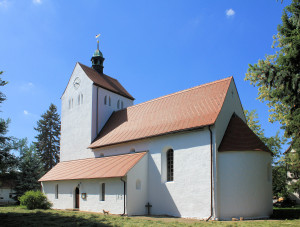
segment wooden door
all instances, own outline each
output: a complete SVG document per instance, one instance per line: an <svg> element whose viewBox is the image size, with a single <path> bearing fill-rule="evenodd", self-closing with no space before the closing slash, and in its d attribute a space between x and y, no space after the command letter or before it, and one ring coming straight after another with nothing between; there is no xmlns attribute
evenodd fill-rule
<svg viewBox="0 0 300 227"><path fill-rule="evenodd" d="M75 192L75 208L78 209L79 209L79 189L80 188L76 187Z"/></svg>

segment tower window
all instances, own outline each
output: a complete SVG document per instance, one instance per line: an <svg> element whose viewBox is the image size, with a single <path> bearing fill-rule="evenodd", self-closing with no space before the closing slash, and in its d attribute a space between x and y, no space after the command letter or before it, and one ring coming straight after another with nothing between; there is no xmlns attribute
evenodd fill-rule
<svg viewBox="0 0 300 227"><path fill-rule="evenodd" d="M133 148L131 148L130 151L130 153L135 153L135 149Z"/></svg>
<svg viewBox="0 0 300 227"><path fill-rule="evenodd" d="M78 105L80 105L80 95L78 95Z"/></svg>
<svg viewBox="0 0 300 227"><path fill-rule="evenodd" d="M121 101L121 109L123 109L123 101Z"/></svg>
<svg viewBox="0 0 300 227"><path fill-rule="evenodd" d="M104 105L107 105L107 96L105 96L104 99Z"/></svg>
<svg viewBox="0 0 300 227"><path fill-rule="evenodd" d="M174 153L173 149L169 149L167 152L167 181L173 181L174 179Z"/></svg>
<svg viewBox="0 0 300 227"><path fill-rule="evenodd" d="M71 100L69 100L69 109L71 109Z"/></svg>
<svg viewBox="0 0 300 227"><path fill-rule="evenodd" d="M73 97L71 100L71 108L73 108Z"/></svg>
<svg viewBox="0 0 300 227"><path fill-rule="evenodd" d="M109 95L109 106L111 106L111 97Z"/></svg>
<svg viewBox="0 0 300 227"><path fill-rule="evenodd" d="M118 100L117 105L117 109L120 109L120 100Z"/></svg>
<svg viewBox="0 0 300 227"><path fill-rule="evenodd" d="M81 104L83 104L83 94L81 94Z"/></svg>

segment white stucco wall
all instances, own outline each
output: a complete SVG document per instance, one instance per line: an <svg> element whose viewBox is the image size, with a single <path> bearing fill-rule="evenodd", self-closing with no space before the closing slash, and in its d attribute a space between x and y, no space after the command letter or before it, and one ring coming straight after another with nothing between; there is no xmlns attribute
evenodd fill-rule
<svg viewBox="0 0 300 227"><path fill-rule="evenodd" d="M209 132L206 128L205 130L175 134L153 138L149 144L148 177L148 200L152 206L151 210L151 214L160 215L164 214L168 215L202 219L210 216L210 136ZM163 169L165 164L163 156L170 147L174 150L174 182L164 182Z"/></svg>
<svg viewBox="0 0 300 227"><path fill-rule="evenodd" d="M10 195L16 192L13 189L9 188L0 188L0 205L1 203L5 204L9 204L16 203L16 201L14 199L10 198Z"/></svg>
<svg viewBox="0 0 300 227"><path fill-rule="evenodd" d="M87 149L91 142L91 131L92 101L92 89L93 85L92 81L88 78L77 62L65 91L61 99L62 104L61 111L61 130L60 153L60 161L65 161L85 158L94 157L93 151L92 153L90 149ZM77 76L80 80L80 86L75 90L73 83ZM78 97L81 93L83 96L83 100L82 104L78 104ZM69 108L69 101L73 99L73 107Z"/></svg>
<svg viewBox="0 0 300 227"><path fill-rule="evenodd" d="M128 172L127 177L127 202L126 200L127 208L127 214L130 215L143 215L147 214L147 213L145 205L147 204L148 200L148 153ZM140 187L141 188L137 187L137 181L141 182L140 183Z"/></svg>
<svg viewBox="0 0 300 227"><path fill-rule="evenodd" d="M131 100L122 96L117 94L110 91L94 85L93 88L93 107L92 124L93 128L92 129L92 139L95 139L98 134L106 122L114 111L117 111L121 109L121 105L119 108L117 108L117 104L118 100L119 100L123 102L123 109L125 108L133 105L133 100ZM96 117L97 109L97 91L98 93L98 128L96 127L97 125L97 115ZM105 106L104 101L105 95L107 98L107 103ZM109 97L111 100L111 105L109 105Z"/></svg>
<svg viewBox="0 0 300 227"><path fill-rule="evenodd" d="M272 183L271 168L267 167L271 165L272 159L270 154L266 152L256 151L239 151L237 152L219 152L218 173L219 198L218 202L219 208L219 219L225 219L238 218L242 217L247 218L269 217L272 213Z"/></svg>
<svg viewBox="0 0 300 227"><path fill-rule="evenodd" d="M94 154L95 152L95 157L100 157L100 154L103 154L105 156L109 156L123 154L130 153L132 149L133 150L136 152L148 151L149 149L149 141L151 140L144 139L146 140L134 141L136 142L131 142L115 145L110 146L101 148L93 149Z"/></svg>
<svg viewBox="0 0 300 227"><path fill-rule="evenodd" d="M118 178L111 178L109 179L103 179L81 180L59 181L47 182L43 182L43 191L47 197L53 204L53 209L71 209L75 208L75 190L79 183L80 185L80 194L79 209L82 211L103 212L103 210L108 211L113 214L122 214L124 207L124 197L123 182ZM105 182L105 201L101 201L101 184ZM55 185L58 184L58 199L55 199ZM81 199L81 193L87 193L87 199Z"/></svg>
<svg viewBox="0 0 300 227"><path fill-rule="evenodd" d="M215 124L215 125L216 147L218 148L223 138L224 134L226 130L231 117L233 113L236 113L240 118L246 122L245 116L243 112L243 110L239 96L234 82L232 80L225 98L224 103L222 107L218 117Z"/></svg>

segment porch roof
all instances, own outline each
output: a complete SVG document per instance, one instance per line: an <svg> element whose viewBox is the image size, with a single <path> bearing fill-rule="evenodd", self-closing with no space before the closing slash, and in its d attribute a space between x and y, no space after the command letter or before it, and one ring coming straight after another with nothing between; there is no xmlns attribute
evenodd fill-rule
<svg viewBox="0 0 300 227"><path fill-rule="evenodd" d="M138 152L140 153L135 153L104 157L75 160L62 162L59 163L55 166L41 178L39 180L40 182L49 181L70 180L81 179L113 178L116 177L122 177L126 175L129 171L147 152Z"/></svg>

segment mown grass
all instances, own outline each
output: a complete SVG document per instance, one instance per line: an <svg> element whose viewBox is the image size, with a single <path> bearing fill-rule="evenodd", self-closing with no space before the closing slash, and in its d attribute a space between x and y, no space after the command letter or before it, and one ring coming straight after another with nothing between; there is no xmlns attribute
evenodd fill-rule
<svg viewBox="0 0 300 227"><path fill-rule="evenodd" d="M124 217L116 215L104 215L96 213L70 211L54 210L27 210L26 208L18 206L8 206L4 207L0 207L0 226L76 226L300 226L300 207L295 209L283 208L275 208L273 218L280 219L280 220L268 220L246 221L238 221L234 222L228 221L225 222L221 221L209 221L209 222L178 218L156 217Z"/></svg>

